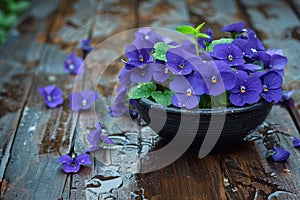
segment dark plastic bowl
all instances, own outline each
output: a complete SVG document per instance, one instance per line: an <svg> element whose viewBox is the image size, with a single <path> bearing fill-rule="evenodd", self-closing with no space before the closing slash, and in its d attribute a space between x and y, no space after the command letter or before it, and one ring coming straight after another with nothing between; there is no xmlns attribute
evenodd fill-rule
<svg viewBox="0 0 300 200"><path fill-rule="evenodd" d="M255 104L243 107L229 107L222 109L201 109L191 110L180 108L163 106L147 99L140 99L136 101L138 111L144 121L160 136L164 138L164 141L168 142L172 140L178 132L179 126L183 127L184 132L182 139L192 134L195 135L195 131L198 131L188 151L198 152L207 133L210 122L211 124L210 133L219 135L221 130L221 134L217 142L212 151L213 152L224 152L240 145L247 134L253 130L254 130L264 121L271 110L273 104L262 100ZM212 121L211 120L212 113L215 119L216 118L220 117L224 119L223 127L220 126L220 120ZM184 124L180 125L182 116L185 120ZM152 112L149 113L150 107Z"/></svg>

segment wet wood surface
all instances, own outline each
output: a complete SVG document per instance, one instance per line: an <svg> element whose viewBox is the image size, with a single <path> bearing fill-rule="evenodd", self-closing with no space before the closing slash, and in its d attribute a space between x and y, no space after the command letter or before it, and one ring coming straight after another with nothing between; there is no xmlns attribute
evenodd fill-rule
<svg viewBox="0 0 300 200"><path fill-rule="evenodd" d="M294 117L300 102L299 52L300 42L299 35L300 25L298 0L263 1L231 0L220 1L216 0L199 1L195 0L167 0L161 1L147 0L75 0L46 0L38 1L34 0L30 8L19 20L0 50L0 166L0 199L152 199L156 200L169 199L300 199L300 170L299 166L300 154L299 150L292 147L292 136L300 136L294 123L299 119ZM292 113L278 106L274 106L266 121L257 129L239 149L221 154L211 154L200 160L196 154L186 153L170 165L162 169L147 173L139 173L140 159L154 148L153 144L158 140L157 135L140 121L123 117L116 119L110 117L107 108L110 104L122 64L106 44L106 39L123 31L146 26L173 28L183 24L196 25L204 21L213 29L216 38L222 36L220 28L232 22L245 21L248 27L255 29L267 48L281 48L289 60L284 87L288 90L294 89L296 106ZM104 130L117 142L114 148L106 148L97 153L91 154L93 164L88 167L83 167L78 174L64 174L56 160L61 155L73 152L77 154L83 153L88 146L86 137L90 130L95 129L95 125L98 120L102 122ZM102 43L105 48L95 50L86 61L86 71L83 77L66 74L63 67L63 61L72 50L80 54L79 42L83 38L90 38L94 46ZM100 96L95 105L96 112L90 111L75 113L70 110L68 96L74 90L86 89L96 90ZM36 87L54 84L63 90L64 105L55 109L46 109ZM264 153L274 142L278 142L292 154L286 163L274 163L266 160ZM112 46L117 46L128 41L119 37ZM109 57L115 62L107 63ZM121 46L118 53L124 51Z"/></svg>

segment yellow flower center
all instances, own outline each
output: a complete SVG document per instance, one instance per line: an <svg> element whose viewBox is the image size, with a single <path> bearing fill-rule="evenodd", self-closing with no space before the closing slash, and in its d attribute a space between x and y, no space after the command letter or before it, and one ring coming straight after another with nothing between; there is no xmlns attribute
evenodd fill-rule
<svg viewBox="0 0 300 200"><path fill-rule="evenodd" d="M181 63L179 66L180 69L183 69L184 67L183 63L182 65Z"/></svg>
<svg viewBox="0 0 300 200"><path fill-rule="evenodd" d="M246 90L245 86L241 86L240 91L242 92L240 93L245 93L246 91Z"/></svg>
<svg viewBox="0 0 300 200"><path fill-rule="evenodd" d="M139 58L140 62L143 62L144 60L143 56L141 55L139 55Z"/></svg>
<svg viewBox="0 0 300 200"><path fill-rule="evenodd" d="M228 55L228 60L231 61L233 60L233 56L232 55Z"/></svg>
<svg viewBox="0 0 300 200"><path fill-rule="evenodd" d="M265 84L263 87L263 91L266 92L268 92L268 88Z"/></svg>
<svg viewBox="0 0 300 200"><path fill-rule="evenodd" d="M141 71L141 76L144 76L145 75L145 71L143 71L142 73Z"/></svg>
<svg viewBox="0 0 300 200"><path fill-rule="evenodd" d="M82 103L82 106L86 106L87 104L87 102L84 98L81 103Z"/></svg>
<svg viewBox="0 0 300 200"><path fill-rule="evenodd" d="M217 81L217 80L216 76L212 76L211 81L212 83L216 83Z"/></svg>
<svg viewBox="0 0 300 200"><path fill-rule="evenodd" d="M186 94L187 96L191 96L192 94L192 93L191 89L187 89Z"/></svg>
<svg viewBox="0 0 300 200"><path fill-rule="evenodd" d="M49 102L52 101L52 97L49 95L48 94L47 99Z"/></svg>
<svg viewBox="0 0 300 200"><path fill-rule="evenodd" d="M166 75L169 71L168 68L165 68L164 72Z"/></svg>

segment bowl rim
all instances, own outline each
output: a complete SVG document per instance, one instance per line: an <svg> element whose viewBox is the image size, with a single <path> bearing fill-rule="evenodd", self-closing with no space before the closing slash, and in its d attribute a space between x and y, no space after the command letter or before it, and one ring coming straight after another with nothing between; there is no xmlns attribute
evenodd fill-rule
<svg viewBox="0 0 300 200"><path fill-rule="evenodd" d="M170 107L159 104L149 99L143 98L139 99L135 99L135 101L139 104L143 106L147 106L149 108L157 110L163 110L169 113L180 114L195 114L199 115L200 114L204 115L219 114L232 114L243 113L248 111L257 110L267 106L268 107L272 107L274 103L272 102L268 102L263 99L261 99L257 102L253 104L239 107L233 107L217 108L206 108L190 109L174 107Z"/></svg>

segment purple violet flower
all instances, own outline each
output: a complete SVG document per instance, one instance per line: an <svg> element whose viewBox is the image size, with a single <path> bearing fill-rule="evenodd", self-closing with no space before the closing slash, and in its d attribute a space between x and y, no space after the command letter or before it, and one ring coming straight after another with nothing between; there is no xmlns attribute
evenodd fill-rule
<svg viewBox="0 0 300 200"><path fill-rule="evenodd" d="M177 48L172 48L168 50L166 54L167 62L166 64L169 69L175 74L183 75L187 75L191 73L195 69L194 65L195 66L198 64L200 64L202 59L199 57L192 56L191 54L183 49Z"/></svg>
<svg viewBox="0 0 300 200"><path fill-rule="evenodd" d="M236 22L238 23L233 23L226 26L221 29L224 32L238 33L243 32L246 25L244 22Z"/></svg>
<svg viewBox="0 0 300 200"><path fill-rule="evenodd" d="M41 88L43 87L38 87L38 90L42 97L46 105L50 108L54 108L58 106L59 105L63 104L64 100L63 101L62 93L61 89L53 85L52 85Z"/></svg>
<svg viewBox="0 0 300 200"><path fill-rule="evenodd" d="M296 147L300 147L300 139L295 136L293 136L293 146Z"/></svg>
<svg viewBox="0 0 300 200"><path fill-rule="evenodd" d="M125 68L124 68L120 71L119 76L119 80L121 83L126 85L129 84L130 80L130 78L131 70L129 70Z"/></svg>
<svg viewBox="0 0 300 200"><path fill-rule="evenodd" d="M126 46L126 51L125 49L126 55L127 59L128 57L128 61L126 64L126 68L129 69L136 67L144 67L147 63L152 61L150 55L150 54L154 49L151 44L150 45L148 41L141 39L136 39L133 44Z"/></svg>
<svg viewBox="0 0 300 200"><path fill-rule="evenodd" d="M153 70L153 65L155 65L154 63L150 63L146 65L145 65L142 67L137 67L131 70L130 76L130 80L133 82L137 83L142 82L150 82L152 80Z"/></svg>
<svg viewBox="0 0 300 200"><path fill-rule="evenodd" d="M135 35L134 33L136 39L143 39L147 41L148 41L153 44L154 47L154 44L158 42L162 42L163 40L162 36L157 33L151 29L147 27L142 27L144 28L139 28L135 33Z"/></svg>
<svg viewBox="0 0 300 200"><path fill-rule="evenodd" d="M244 64L245 62L243 58L243 53L238 47L233 44L218 44L214 46L214 50L212 54L215 58L222 60L229 64L231 66L235 66Z"/></svg>
<svg viewBox="0 0 300 200"><path fill-rule="evenodd" d="M153 75L153 79L158 82L162 83L166 81L170 76L171 73L168 67L164 66L166 65L161 63L156 63L154 64L153 65L153 71L154 69Z"/></svg>
<svg viewBox="0 0 300 200"><path fill-rule="evenodd" d="M86 91L78 92L74 92L70 95L69 100L70 98L70 107L73 111L77 112L80 110L84 110L89 109L94 102L98 99L98 95L97 93L90 90L84 90Z"/></svg>
<svg viewBox="0 0 300 200"><path fill-rule="evenodd" d="M236 74L237 78L236 83L233 89L229 90L231 91L230 99L231 103L237 106L242 106L246 104L246 103L250 104L258 102L260 98L259 94L262 92L262 87L261 80L257 77L249 77L247 73L243 71L237 71Z"/></svg>
<svg viewBox="0 0 300 200"><path fill-rule="evenodd" d="M87 152L90 152L98 150L100 148L99 144L101 143L114 144L112 140L107 136L102 133L102 127L100 121L96 126L96 130L94 130L90 131L87 137L87 138L89 142L92 146L87 149Z"/></svg>
<svg viewBox="0 0 300 200"><path fill-rule="evenodd" d="M196 78L196 75L189 75L187 76L175 76L173 80L173 81L170 82L169 87L174 93L174 94L172 98L172 104L177 107L185 107L189 109L196 107L199 104L200 100L199 94L200 95L204 94L204 86L203 88L204 81L199 78Z"/></svg>
<svg viewBox="0 0 300 200"><path fill-rule="evenodd" d="M212 42L213 34L212 30L209 28L205 31L205 35L206 33L209 37L210 35L210 38L198 38L198 44L200 45L205 49L207 45L211 43Z"/></svg>
<svg viewBox="0 0 300 200"><path fill-rule="evenodd" d="M282 98L281 99L278 104L279 104L280 107L285 108L295 108L296 106L294 101L292 97L292 96L295 91L294 90L290 90L292 91L283 92Z"/></svg>
<svg viewBox="0 0 300 200"><path fill-rule="evenodd" d="M219 71L218 67L213 63L215 62L206 62L200 65L199 65L198 69L197 69L204 81L206 85L206 87L204 87L205 91L206 94L214 96L220 95L222 93L226 90L228 90L232 89L235 85L236 77L234 73L233 72L225 71Z"/></svg>
<svg viewBox="0 0 300 200"><path fill-rule="evenodd" d="M82 38L80 47L82 51L87 53L92 51L94 48L95 47L91 46L91 41L88 39L83 39Z"/></svg>
<svg viewBox="0 0 300 200"><path fill-rule="evenodd" d="M75 52L72 52L64 61L64 66L66 71L67 71L71 74L80 74L84 73L84 66L83 59L81 57L77 57Z"/></svg>
<svg viewBox="0 0 300 200"><path fill-rule="evenodd" d="M283 82L281 75L279 74L275 71L269 71L261 77L262 82L263 86L263 92L262 90L261 95L266 101L270 102L275 101L273 102L278 103L282 97L282 91L281 86Z"/></svg>
<svg viewBox="0 0 300 200"><path fill-rule="evenodd" d="M88 154L84 153L85 154L80 154L80 155L73 159L68 155L64 155L57 159L58 164L59 163L62 163L62 168L65 173L76 173L80 170L80 166L83 165L88 165L92 164L91 160Z"/></svg>
<svg viewBox="0 0 300 200"><path fill-rule="evenodd" d="M290 152L289 152L283 148L281 147L276 147L276 146L275 144L272 150L267 151L266 155L271 157L273 161L278 162L282 162L286 161L289 157L290 156Z"/></svg>
<svg viewBox="0 0 300 200"><path fill-rule="evenodd" d="M265 52L262 51L258 53L258 59L262 61L265 69L272 69L280 72L281 71L283 70L287 63L287 58L284 56L277 54L275 54L271 55Z"/></svg>

